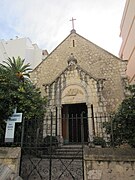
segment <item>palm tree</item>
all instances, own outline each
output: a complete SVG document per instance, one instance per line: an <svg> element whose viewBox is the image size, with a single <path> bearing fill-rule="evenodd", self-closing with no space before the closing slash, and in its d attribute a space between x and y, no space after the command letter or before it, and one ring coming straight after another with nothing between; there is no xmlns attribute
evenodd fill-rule
<svg viewBox="0 0 135 180"><path fill-rule="evenodd" d="M4 70L11 75L16 77L20 80L24 80L24 78L29 77L30 77L29 74L29 73L32 69L31 70L30 65L29 63L24 65L24 63L25 59L21 59L19 56L16 60L14 57L12 59L10 58L7 59L7 61L3 61L3 64L0 64L0 67Z"/></svg>

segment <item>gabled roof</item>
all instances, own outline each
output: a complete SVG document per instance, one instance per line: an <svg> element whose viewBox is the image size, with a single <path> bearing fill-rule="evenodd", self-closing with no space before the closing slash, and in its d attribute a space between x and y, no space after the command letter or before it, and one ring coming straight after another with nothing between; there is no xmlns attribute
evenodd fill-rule
<svg viewBox="0 0 135 180"><path fill-rule="evenodd" d="M101 72L104 67L105 69L106 63L109 65L117 64L122 60L115 56L98 46L81 36L75 32L74 32L70 34L48 55L44 61L43 61L33 70L32 75L32 77L36 71L37 80L39 78L41 82L42 80L42 84L49 84L55 80L67 67L67 61L71 54L72 52L77 60L78 64L78 66L89 73L94 77L98 79L99 78L104 78L104 74Z"/></svg>

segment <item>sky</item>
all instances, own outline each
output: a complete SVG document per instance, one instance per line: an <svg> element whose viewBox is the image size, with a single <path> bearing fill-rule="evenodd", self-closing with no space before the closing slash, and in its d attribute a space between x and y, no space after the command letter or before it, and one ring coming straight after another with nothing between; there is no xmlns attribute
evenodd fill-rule
<svg viewBox="0 0 135 180"><path fill-rule="evenodd" d="M113 54L117 56L120 48L121 43L120 32L120 24L126 0L0 0L0 39L8 40L12 38L14 40L17 36L21 38L24 37L29 37L32 42L37 44L41 49L47 49L49 53L62 41L69 35L72 28L72 23L70 20L72 17L75 18L74 24L76 32L82 36Z"/></svg>

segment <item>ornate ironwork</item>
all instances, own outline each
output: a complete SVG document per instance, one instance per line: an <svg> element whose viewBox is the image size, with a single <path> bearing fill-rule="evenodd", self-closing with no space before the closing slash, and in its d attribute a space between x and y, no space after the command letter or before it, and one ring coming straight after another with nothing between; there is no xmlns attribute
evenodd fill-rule
<svg viewBox="0 0 135 180"><path fill-rule="evenodd" d="M30 143L29 141L29 144L22 143L22 154L20 172L20 176L25 180L32 180L34 179L39 180L43 179L48 180L75 180L73 179L83 180L83 142L82 143L81 145L68 145L58 146L58 143L52 133L53 121L53 117L51 112L50 119L51 117L50 131L50 135L46 137L46 138L42 144L40 143L36 143L35 144L36 140L35 138L34 143ZM83 117L81 117L81 126L83 126ZM83 134L83 127L81 127L81 134ZM26 135L24 131L25 137L27 137L27 133ZM82 142L84 138L84 137L81 138Z"/></svg>
<svg viewBox="0 0 135 180"><path fill-rule="evenodd" d="M81 159L82 154L79 159L78 156L78 155L81 149L74 155L76 156L68 157L60 156L56 154L52 153L51 155L52 155L51 159L50 159L49 154L47 155L36 156L30 155L27 154L22 156L21 169L21 177L25 180L32 180L34 179L39 180L43 179L48 180L72 180L74 179L83 180L82 157ZM50 166L50 160L51 160L51 169Z"/></svg>
<svg viewBox="0 0 135 180"><path fill-rule="evenodd" d="M25 180L35 180L33 179L39 180L43 179L48 180L75 180L73 179L83 180L84 178L83 150L84 142L89 135L85 136L84 130L86 131L88 124L88 120L93 120L93 124L94 134L98 136L102 137L106 139L109 138L106 134L102 123L107 122L110 117L105 114L95 114L92 110L92 117L86 117L86 114L82 113L80 117L73 117L71 116L69 120L71 123L76 122L75 127L79 123L78 136L79 140L72 141L73 137L71 138L70 145L64 145L60 146L59 142L56 139L57 132L52 129L56 127L57 121L56 116L54 117L50 114L51 124L49 121L45 121L50 125L49 132L49 136L43 141L43 132L42 128L43 126L42 122L37 122L36 120L32 121L23 121L22 127L16 126L16 132L15 137L16 142L15 143L19 144L22 148L22 153L20 171L20 176ZM72 126L71 131L74 130ZM87 121L87 124L84 123ZM17 142L21 141L21 143Z"/></svg>

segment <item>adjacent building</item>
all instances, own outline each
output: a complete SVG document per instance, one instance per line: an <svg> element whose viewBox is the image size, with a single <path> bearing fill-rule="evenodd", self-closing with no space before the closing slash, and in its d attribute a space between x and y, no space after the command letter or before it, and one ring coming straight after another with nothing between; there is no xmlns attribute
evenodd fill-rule
<svg viewBox="0 0 135 180"><path fill-rule="evenodd" d="M19 56L23 59L25 59L25 63L30 63L32 69L33 69L45 58L47 54L43 53L42 52L42 51L38 46L37 44L32 44L31 40L28 38L20 38L16 37L16 39L11 39L7 41L3 40L0 40L0 63L2 63L2 61L7 59L8 57L12 58L13 57L17 58Z"/></svg>
<svg viewBox="0 0 135 180"><path fill-rule="evenodd" d="M120 58L128 60L128 63L126 72L129 78L130 83L133 84L135 83L135 0L127 0L125 6L122 18L120 27L121 31L120 35L122 38L122 42L121 47L119 53Z"/></svg>

